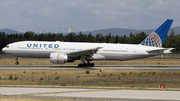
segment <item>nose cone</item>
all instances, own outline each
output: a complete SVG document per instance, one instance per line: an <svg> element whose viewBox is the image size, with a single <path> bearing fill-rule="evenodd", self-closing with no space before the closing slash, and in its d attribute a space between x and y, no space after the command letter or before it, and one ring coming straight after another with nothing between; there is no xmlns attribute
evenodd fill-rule
<svg viewBox="0 0 180 101"><path fill-rule="evenodd" d="M6 53L5 52L5 46L2 50L2 52Z"/></svg>

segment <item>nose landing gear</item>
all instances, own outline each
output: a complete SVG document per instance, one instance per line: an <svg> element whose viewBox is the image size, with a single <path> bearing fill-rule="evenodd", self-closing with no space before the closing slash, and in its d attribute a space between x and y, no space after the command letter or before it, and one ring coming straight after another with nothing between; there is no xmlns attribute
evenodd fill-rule
<svg viewBox="0 0 180 101"><path fill-rule="evenodd" d="M19 64L18 60L18 57L16 57L16 59L14 60L16 60L15 64L18 65Z"/></svg>

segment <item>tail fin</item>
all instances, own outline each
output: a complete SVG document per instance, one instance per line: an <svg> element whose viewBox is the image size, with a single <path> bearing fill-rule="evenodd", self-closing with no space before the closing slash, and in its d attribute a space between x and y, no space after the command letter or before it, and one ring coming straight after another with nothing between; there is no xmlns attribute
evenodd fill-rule
<svg viewBox="0 0 180 101"><path fill-rule="evenodd" d="M149 35L140 45L148 46L157 47L162 47L163 44L168 32L173 21L172 19L167 19L164 23Z"/></svg>

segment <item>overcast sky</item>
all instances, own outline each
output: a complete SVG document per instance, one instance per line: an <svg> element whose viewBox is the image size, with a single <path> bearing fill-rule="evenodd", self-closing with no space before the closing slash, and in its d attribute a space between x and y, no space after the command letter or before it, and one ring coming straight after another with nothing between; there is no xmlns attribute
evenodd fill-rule
<svg viewBox="0 0 180 101"><path fill-rule="evenodd" d="M108 28L117 28L140 29L154 29L167 19L174 19L172 27L180 26L180 0L0 0L0 29L7 28L12 29L23 32L31 30L37 32L39 26L39 32L41 33L43 28L45 33L50 31L53 32L68 32L64 28L68 26L68 20L71 19L71 26L77 29L71 31L89 31Z"/></svg>

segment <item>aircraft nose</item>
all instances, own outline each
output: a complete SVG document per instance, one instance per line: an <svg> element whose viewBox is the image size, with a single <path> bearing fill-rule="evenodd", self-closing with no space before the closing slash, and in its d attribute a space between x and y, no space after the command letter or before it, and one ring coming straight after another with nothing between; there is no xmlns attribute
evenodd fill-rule
<svg viewBox="0 0 180 101"><path fill-rule="evenodd" d="M5 52L5 46L2 50L2 52L6 53Z"/></svg>

